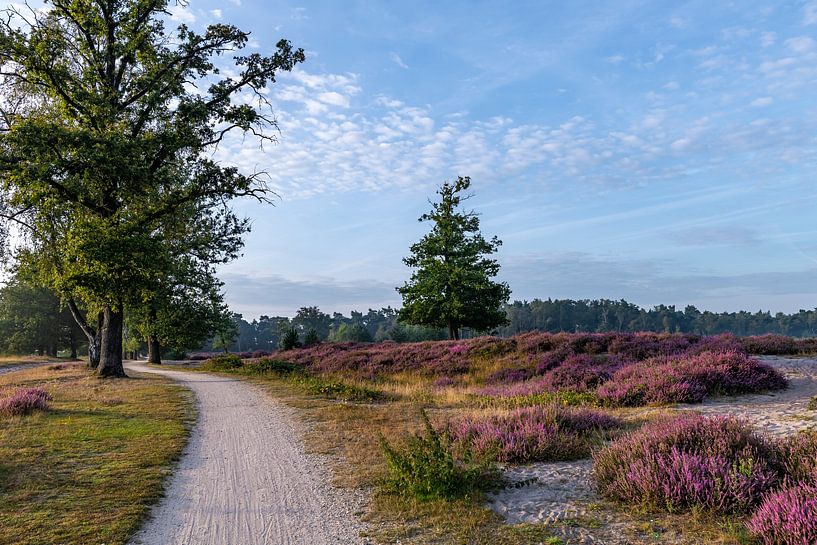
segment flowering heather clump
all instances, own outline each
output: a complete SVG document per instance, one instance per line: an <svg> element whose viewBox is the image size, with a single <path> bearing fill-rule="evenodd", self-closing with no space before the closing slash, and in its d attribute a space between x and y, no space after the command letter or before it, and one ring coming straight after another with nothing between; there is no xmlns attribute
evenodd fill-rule
<svg viewBox="0 0 817 545"><path fill-rule="evenodd" d="M604 496L617 501L673 511L695 508L723 514L745 512L760 502L762 495L780 483L780 469L777 464L774 446L737 419L725 417L706 417L694 415L652 423L622 438L595 454L593 476L599 490Z"/></svg>
<svg viewBox="0 0 817 545"><path fill-rule="evenodd" d="M0 414L11 415L26 415L31 413L36 410L48 410L48 402L53 398L43 389L36 386L31 388L22 388L17 390L10 396L0 399Z"/></svg>
<svg viewBox="0 0 817 545"><path fill-rule="evenodd" d="M498 370L487 377L485 381L486 384L505 384L522 382L531 378L533 374L529 369L509 367Z"/></svg>
<svg viewBox="0 0 817 545"><path fill-rule="evenodd" d="M448 349L449 353L452 354L462 354L467 352L468 348L464 345L460 344L455 344L457 345L449 346Z"/></svg>
<svg viewBox="0 0 817 545"><path fill-rule="evenodd" d="M809 481L817 485L817 431L810 430L791 435L780 441L780 455L787 477L799 481Z"/></svg>
<svg viewBox="0 0 817 545"><path fill-rule="evenodd" d="M536 358L535 374L541 375L561 365L569 357L575 355L568 348L564 346L534 357Z"/></svg>
<svg viewBox="0 0 817 545"><path fill-rule="evenodd" d="M787 383L784 377L773 368L740 352L729 352L719 353L707 352L698 355L655 358L624 367L614 373L611 380L602 385L597 392L600 399L606 403L616 406L638 406L647 404L690 403L700 402L706 395L733 395L786 388Z"/></svg>
<svg viewBox="0 0 817 545"><path fill-rule="evenodd" d="M695 355L707 352L714 352L718 353L727 352L736 352L740 353L745 352L742 344L739 339L730 334L721 334L723 335L701 337L698 342L691 346L686 352L687 355Z"/></svg>
<svg viewBox="0 0 817 545"><path fill-rule="evenodd" d="M798 353L797 341L793 338L780 335L769 334L765 335L747 337L740 340L745 350L750 354L783 355L790 355Z"/></svg>
<svg viewBox="0 0 817 545"><path fill-rule="evenodd" d="M589 355L582 354L569 356L563 363L544 374L542 382L547 391L571 390L579 392L592 391L611 377L611 372L605 365Z"/></svg>
<svg viewBox="0 0 817 545"><path fill-rule="evenodd" d="M814 545L817 541L817 485L811 484L798 484L767 495L763 502L753 515L747 524L748 530L765 545Z"/></svg>
<svg viewBox="0 0 817 545"><path fill-rule="evenodd" d="M502 462L519 463L538 461L554 461L578 459L589 455L594 434L620 427L620 421L603 412L587 409L577 409L556 405L546 405L520 408L512 411L483 417L461 419L450 424L449 432L453 440L479 456L490 457Z"/></svg>

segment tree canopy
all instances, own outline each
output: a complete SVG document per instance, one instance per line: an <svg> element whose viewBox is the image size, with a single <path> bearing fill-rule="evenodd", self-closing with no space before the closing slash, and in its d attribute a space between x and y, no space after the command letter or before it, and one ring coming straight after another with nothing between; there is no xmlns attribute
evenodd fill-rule
<svg viewBox="0 0 817 545"><path fill-rule="evenodd" d="M262 172L246 173L211 159L211 153L234 129L256 136L262 142L272 140L275 123L265 92L279 71L288 71L304 60L304 52L282 39L269 57L256 53L233 56L224 76L215 61L245 48L249 33L227 24L211 25L201 34L182 25L173 33L163 27L169 0L48 0L49 10L24 12L11 5L0 20L0 214L23 234L29 263L35 263L41 279L72 303L78 298L103 319L98 328L81 313L74 313L92 345L99 339L99 374L121 377L122 327L125 306L139 307L171 287L174 265L184 255L214 251L227 258L236 254L236 242L248 226L232 214L228 201L241 196L267 202L270 194ZM177 233L180 210L186 225L206 229L205 241L197 249L178 250L167 233Z"/></svg>
<svg viewBox="0 0 817 545"><path fill-rule="evenodd" d="M402 321L412 324L447 328L451 339L458 339L461 327L468 327L480 331L488 331L507 322L503 306L511 295L507 283L493 281L499 271L499 262L489 256L495 253L502 243L496 236L487 241L479 231L479 216L472 211L463 211L459 208L471 183L469 177L460 177L453 183L445 182L438 191L439 201L432 203L432 210L418 219L432 223L432 230L410 248L411 254L402 261L414 270L410 280L396 290L402 295L404 305L399 314Z"/></svg>

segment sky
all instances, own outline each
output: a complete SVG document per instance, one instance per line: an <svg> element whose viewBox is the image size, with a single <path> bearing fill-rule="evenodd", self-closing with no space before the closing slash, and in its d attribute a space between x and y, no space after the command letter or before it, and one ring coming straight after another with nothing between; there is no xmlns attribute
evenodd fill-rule
<svg viewBox="0 0 817 545"><path fill-rule="evenodd" d="M213 155L248 172L265 169L278 196L273 206L237 201L235 209L253 220L242 258L219 269L231 308L247 317L294 314L298 307L316 305L328 313L400 305L396 287L411 276L401 259L430 226L417 221L442 181L470 175L474 195L466 204L481 215L482 232L505 242L497 256L514 298L623 298L640 305L672 304L716 311L765 310L789 312L817 308L817 2L659 2L655 1L499 2L286 2L275 0L194 0L172 9L172 19L200 30L217 21L251 31L250 50L270 54L281 37L304 49L308 60L293 72L281 74L267 92L279 125L277 144L260 147L255 140L234 136Z"/></svg>

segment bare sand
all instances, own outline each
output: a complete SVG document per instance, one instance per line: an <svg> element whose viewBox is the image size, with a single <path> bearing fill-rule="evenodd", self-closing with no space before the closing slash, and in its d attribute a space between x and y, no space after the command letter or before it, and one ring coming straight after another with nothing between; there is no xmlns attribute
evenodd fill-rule
<svg viewBox="0 0 817 545"><path fill-rule="evenodd" d="M128 362L125 367L132 372L161 374L177 381L195 393L198 407L198 419L187 447L166 488L166 494L139 532L130 541L131 545L331 545L366 543L359 535L363 527L355 515L363 510L364 499L350 491L333 488L327 463L322 457L306 454L300 441L300 424L294 411L247 382L213 375L159 369L135 362Z"/></svg>

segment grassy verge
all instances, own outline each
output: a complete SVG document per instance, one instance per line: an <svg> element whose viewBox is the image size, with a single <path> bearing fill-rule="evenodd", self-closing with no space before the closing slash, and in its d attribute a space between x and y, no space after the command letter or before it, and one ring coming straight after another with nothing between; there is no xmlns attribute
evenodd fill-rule
<svg viewBox="0 0 817 545"><path fill-rule="evenodd" d="M45 363L65 363L73 360L68 360L64 358L56 358L48 356L29 356L9 355L0 356L0 369L4 367L30 364Z"/></svg>
<svg viewBox="0 0 817 545"><path fill-rule="evenodd" d="M131 379L103 381L93 376L81 364L29 369L0 376L0 391L20 386L42 386L54 397L50 411L26 416L0 418L0 521L0 542L22 545L61 544L123 544L136 529L150 506L160 497L164 479L185 445L194 415L192 397L187 391L162 378L151 376L137 376Z"/></svg>

